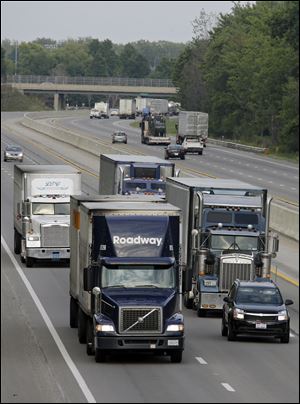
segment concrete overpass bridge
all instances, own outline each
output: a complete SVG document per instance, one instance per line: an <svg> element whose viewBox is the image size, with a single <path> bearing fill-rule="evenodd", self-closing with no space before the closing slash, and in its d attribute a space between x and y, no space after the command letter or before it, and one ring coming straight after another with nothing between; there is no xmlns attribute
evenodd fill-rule
<svg viewBox="0 0 300 404"><path fill-rule="evenodd" d="M54 98L54 109L59 110L64 109L65 103L65 96L69 94L81 94L92 95L96 94L109 96L114 95L119 98L124 97L136 97L140 95L156 98L166 98L176 95L177 91L170 79L164 79L136 78L107 77L78 77L56 76L20 75L8 75L4 84L9 84L14 88L25 93L53 94Z"/></svg>

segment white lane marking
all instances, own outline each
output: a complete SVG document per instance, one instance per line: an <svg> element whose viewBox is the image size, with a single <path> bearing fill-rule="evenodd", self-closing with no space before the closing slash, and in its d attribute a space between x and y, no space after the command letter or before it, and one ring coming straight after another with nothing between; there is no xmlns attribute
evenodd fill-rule
<svg viewBox="0 0 300 404"><path fill-rule="evenodd" d="M23 272L22 268L20 267L1 234L1 243L5 249L16 269L31 296L47 326L47 327L53 338L66 363L71 371L88 402L89 403L95 403L97 402L88 387L86 383L70 356L62 342L48 315L45 310L27 278Z"/></svg>
<svg viewBox="0 0 300 404"><path fill-rule="evenodd" d="M196 360L201 364L207 364L207 362L201 357L195 357Z"/></svg>
<svg viewBox="0 0 300 404"><path fill-rule="evenodd" d="M235 392L235 388L234 390L228 383L221 383L225 389L231 392Z"/></svg>

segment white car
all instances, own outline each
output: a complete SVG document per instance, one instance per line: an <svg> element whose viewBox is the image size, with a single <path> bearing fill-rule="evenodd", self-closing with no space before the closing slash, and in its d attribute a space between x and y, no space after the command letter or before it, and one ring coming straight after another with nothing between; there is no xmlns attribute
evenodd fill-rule
<svg viewBox="0 0 300 404"><path fill-rule="evenodd" d="M119 113L118 109L111 109L110 112L110 116L118 116Z"/></svg>
<svg viewBox="0 0 300 404"><path fill-rule="evenodd" d="M5 162L9 160L17 160L21 162L23 161L23 149L19 146L13 145L9 145L5 147L4 154L4 160Z"/></svg>
<svg viewBox="0 0 300 404"><path fill-rule="evenodd" d="M123 143L127 144L127 134L125 132L119 131L117 131L113 133L112 138L112 143Z"/></svg>

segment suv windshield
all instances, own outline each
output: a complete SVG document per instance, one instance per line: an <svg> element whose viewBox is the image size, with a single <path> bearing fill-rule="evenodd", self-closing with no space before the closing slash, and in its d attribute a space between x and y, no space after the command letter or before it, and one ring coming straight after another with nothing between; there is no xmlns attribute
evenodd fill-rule
<svg viewBox="0 0 300 404"><path fill-rule="evenodd" d="M20 152L22 151L22 148L18 146L7 146L6 149L7 151L11 151Z"/></svg>
<svg viewBox="0 0 300 404"><path fill-rule="evenodd" d="M69 215L70 213L70 204L68 203L32 203L32 214L35 215Z"/></svg>
<svg viewBox="0 0 300 404"><path fill-rule="evenodd" d="M157 268L152 265L139 267L139 266L130 267L128 266L120 265L116 268L111 268L103 267L102 274L102 287L144 287L167 288L175 288L175 276L174 267L161 269Z"/></svg>
<svg viewBox="0 0 300 404"><path fill-rule="evenodd" d="M253 304L263 304L278 305L282 305L283 303L281 295L277 288L253 287L239 287L237 293L236 299L236 303Z"/></svg>

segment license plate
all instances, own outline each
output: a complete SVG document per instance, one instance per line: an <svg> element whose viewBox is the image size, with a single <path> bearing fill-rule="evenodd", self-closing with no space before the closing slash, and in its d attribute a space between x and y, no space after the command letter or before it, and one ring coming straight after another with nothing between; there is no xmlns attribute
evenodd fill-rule
<svg viewBox="0 0 300 404"><path fill-rule="evenodd" d="M52 260L57 261L60 259L60 252L52 252Z"/></svg>
<svg viewBox="0 0 300 404"><path fill-rule="evenodd" d="M179 344L179 340L168 340L168 346L178 346Z"/></svg>
<svg viewBox="0 0 300 404"><path fill-rule="evenodd" d="M267 324L261 322L257 322L255 326L257 330L258 329L265 329L267 328Z"/></svg>

